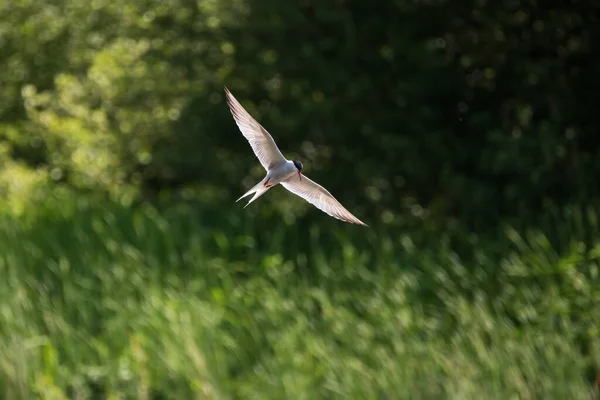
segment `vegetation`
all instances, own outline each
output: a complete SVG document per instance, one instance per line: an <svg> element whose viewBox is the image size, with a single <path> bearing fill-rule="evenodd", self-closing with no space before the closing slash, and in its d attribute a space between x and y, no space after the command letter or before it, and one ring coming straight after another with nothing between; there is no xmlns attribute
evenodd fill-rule
<svg viewBox="0 0 600 400"><path fill-rule="evenodd" d="M577 245L563 255L555 254L541 234L525 240L512 233L504 251L475 242L477 252L460 256L449 247L450 238L444 234L434 241L414 243L409 232L397 237L373 230L355 234L319 228L319 224L299 231L277 226L266 232L257 232L247 216L222 210L217 216L189 207L159 211L148 207L133 208L93 201L89 203L62 191L30 216L3 216L1 224L3 311L0 315L2 386L5 398L76 398L125 396L129 398L477 398L584 398L590 389L591 368L598 359L599 293L597 282L599 248L587 255ZM308 251L297 250L298 235L307 237ZM218 228L207 230L205 224L215 227L213 219L221 220Z"/></svg>
<svg viewBox="0 0 600 400"><path fill-rule="evenodd" d="M600 21L594 1L576 0L554 5L533 1L464 2L405 0L383 2L376 7L356 2L273 2L269 0L123 0L0 0L0 295L0 397L8 399L62 398L213 399L427 399L586 398L599 392L594 383L600 369L600 207L597 177L600 172L597 119ZM224 103L225 84L272 134L287 157L303 160L307 174L324 185L371 229L342 224L278 188L244 211L233 201L264 174Z"/></svg>

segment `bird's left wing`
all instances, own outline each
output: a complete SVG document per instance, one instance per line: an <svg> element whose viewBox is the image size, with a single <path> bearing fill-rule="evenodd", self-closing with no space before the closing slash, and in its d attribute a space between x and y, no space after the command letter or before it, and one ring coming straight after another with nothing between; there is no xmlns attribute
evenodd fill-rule
<svg viewBox="0 0 600 400"><path fill-rule="evenodd" d="M264 168L268 171L273 168L286 162L286 160L278 148L275 142L267 130L258 123L244 108L231 93L226 87L225 89L227 102L236 123L244 136L250 144L255 154Z"/></svg>

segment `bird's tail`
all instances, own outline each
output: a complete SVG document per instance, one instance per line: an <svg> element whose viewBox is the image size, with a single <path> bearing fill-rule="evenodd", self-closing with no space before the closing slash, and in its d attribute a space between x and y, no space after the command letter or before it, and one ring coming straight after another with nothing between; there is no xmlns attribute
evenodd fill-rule
<svg viewBox="0 0 600 400"><path fill-rule="evenodd" d="M267 191L271 188L269 187L265 187L264 184L266 180L266 178L262 180L249 190L237 200L235 201L237 202L243 198L248 196L254 193L254 195L244 208L246 208L249 204L253 202L261 196Z"/></svg>

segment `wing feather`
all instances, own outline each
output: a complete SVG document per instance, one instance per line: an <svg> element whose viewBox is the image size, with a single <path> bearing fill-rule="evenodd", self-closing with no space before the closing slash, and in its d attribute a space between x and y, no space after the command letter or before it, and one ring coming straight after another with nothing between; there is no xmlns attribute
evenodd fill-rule
<svg viewBox="0 0 600 400"><path fill-rule="evenodd" d="M350 223L366 226L368 226L352 214L324 188L320 185L303 175L301 180L296 174L294 176L281 183L287 190L304 199L317 208L329 215L340 220Z"/></svg>
<svg viewBox="0 0 600 400"><path fill-rule="evenodd" d="M264 168L268 171L274 167L286 162L286 160L273 139L266 129L259 124L244 108L231 93L226 87L225 90L227 102L234 119L238 127L251 146L255 154Z"/></svg>

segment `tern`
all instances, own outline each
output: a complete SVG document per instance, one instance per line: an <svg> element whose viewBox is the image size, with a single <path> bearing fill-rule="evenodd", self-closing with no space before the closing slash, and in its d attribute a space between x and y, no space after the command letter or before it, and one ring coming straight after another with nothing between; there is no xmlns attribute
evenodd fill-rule
<svg viewBox="0 0 600 400"><path fill-rule="evenodd" d="M342 221L359 225L368 226L352 214L323 187L302 174L303 164L297 160L287 160L282 154L272 137L265 128L258 123L243 107L225 86L225 92L228 105L238 127L248 141L260 163L267 172L266 177L239 198L236 202L249 195L255 194L244 208L256 200L271 188L279 184L283 185L290 192L302 198L327 214Z"/></svg>

